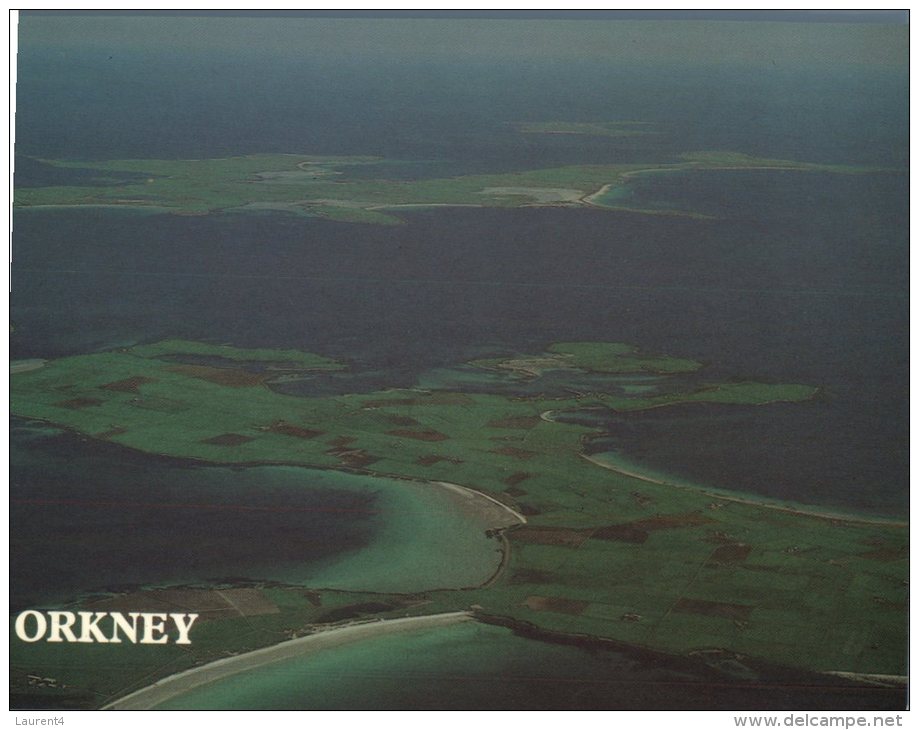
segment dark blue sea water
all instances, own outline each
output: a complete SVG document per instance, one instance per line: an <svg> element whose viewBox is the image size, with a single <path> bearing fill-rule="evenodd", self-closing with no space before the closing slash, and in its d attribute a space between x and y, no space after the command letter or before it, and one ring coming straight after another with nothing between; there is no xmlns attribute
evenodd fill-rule
<svg viewBox="0 0 919 730"><path fill-rule="evenodd" d="M92 592L103 593L153 585L235 584L259 580L294 581L308 577L308 567L371 544L379 528L380 513L386 511L366 477L287 467L240 468L197 465L175 459L159 459L112 444L102 443L22 419L14 419L12 431L10 498L11 539L10 586L11 610L60 605Z"/></svg>
<svg viewBox="0 0 919 730"><path fill-rule="evenodd" d="M718 486L820 504L846 505L879 512L902 512L907 505L907 289L904 180L900 175L838 176L814 173L723 173L697 176L691 192L725 216L713 221L586 211L441 211L409 214L405 227L389 228L280 217L216 216L192 219L94 212L18 212L13 273L13 357L47 357L173 336L264 347L297 347L348 359L356 370L371 370L376 384L411 385L422 371L494 352L537 351L554 340L626 340L647 350L700 359L711 378L743 378L812 384L822 389L816 403L729 410L704 407L631 416L611 429L624 449L654 466ZM670 183L660 194L670 198L683 190Z"/></svg>

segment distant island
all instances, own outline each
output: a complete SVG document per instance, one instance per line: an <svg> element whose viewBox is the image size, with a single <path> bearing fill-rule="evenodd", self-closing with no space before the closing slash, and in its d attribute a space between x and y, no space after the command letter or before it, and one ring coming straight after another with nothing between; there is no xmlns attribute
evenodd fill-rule
<svg viewBox="0 0 919 730"><path fill-rule="evenodd" d="M183 215L201 215L224 212L282 212L358 223L399 224L398 209L441 207L484 207L495 208L564 207L624 211L653 215L676 215L702 219L711 217L699 211L674 209L666 206L629 206L622 201L630 183L644 175L689 173L697 171L763 170L851 174L876 171L872 168L753 157L733 151L686 152L675 162L579 165L515 172L414 180L361 178L361 170L387 162L381 158L272 154L197 160L114 160L102 161L40 160L54 167L98 171L108 176L97 185L16 187L14 208L110 206ZM548 123L544 125L525 125L523 131L595 134L594 125ZM612 135L618 128L597 127Z"/></svg>
<svg viewBox="0 0 919 730"><path fill-rule="evenodd" d="M648 122L632 121L588 122L554 121L556 122L520 122L513 125L519 132L527 134L545 134L578 135L604 137L628 137L659 134L656 129L656 125Z"/></svg>

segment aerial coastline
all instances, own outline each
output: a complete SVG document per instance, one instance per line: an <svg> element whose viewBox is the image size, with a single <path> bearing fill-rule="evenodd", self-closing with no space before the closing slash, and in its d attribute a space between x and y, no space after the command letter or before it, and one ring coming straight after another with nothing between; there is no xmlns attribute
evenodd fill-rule
<svg viewBox="0 0 919 730"><path fill-rule="evenodd" d="M249 671L280 661L388 634L396 634L444 626L471 620L473 616L468 612L453 612L449 613L357 622L317 631L308 635L236 656L225 658L166 677L102 706L101 710L148 710L189 691L236 674Z"/></svg>
<svg viewBox="0 0 919 730"><path fill-rule="evenodd" d="M909 522L892 518L857 514L840 511L827 511L813 505L780 503L752 496L746 496L726 490L714 490L709 487L678 483L674 480L668 480L650 475L635 468L627 468L619 464L603 459L601 454L581 453L582 458L604 469L646 482L676 489L692 490L719 500L753 505L767 509L780 511L800 516L845 523L869 525L880 525L896 528L908 528Z"/></svg>
<svg viewBox="0 0 919 730"><path fill-rule="evenodd" d="M877 594L887 607L899 605L903 588L896 582L905 538L902 523L771 504L767 500L686 487L605 464L587 448L603 427L578 425L548 415L600 406L626 413L669 406L717 403L725 409L810 401L816 389L807 385L703 380L705 365L691 359L647 353L624 343L555 342L539 353L478 359L468 364L493 374L503 391L468 391L452 388L391 388L327 396L290 396L272 389L273 377L342 372L343 364L320 355L290 350L255 350L179 339L53 360L12 378L12 412L144 452L239 468L265 464L296 466L396 480L381 492L393 500L395 521L383 522L377 546L330 561L304 579L270 587L250 582L238 584L279 608L270 621L278 638L307 629L329 612L314 600L350 601L339 613L353 617L391 618L406 608L434 614L471 609L565 635L573 631L678 656L706 644L724 645L755 658L810 671L863 671L869 674L898 674L895 640L868 663L854 665L829 641L803 661L783 648L734 634L739 621L754 638L777 630L806 632L809 625L789 626L779 605L745 589L748 571L781 587L787 574L821 587L842 578L859 587L867 575L871 589L855 588L856 621L877 619ZM566 377L594 379L590 393L557 387L554 393L520 391L543 376L563 384ZM772 593L782 606L810 599L806 592L785 593L780 588ZM646 389L624 389L621 377L652 378ZM665 569L674 579L652 587L644 577ZM209 622L203 626L202 659L212 658ZM896 637L895 613L883 629ZM678 578L687 572L701 577L687 585ZM246 649L273 642L265 634ZM705 638L689 628L702 624ZM455 531L444 530L448 514Z"/></svg>
<svg viewBox="0 0 919 730"><path fill-rule="evenodd" d="M17 188L13 208L86 207L109 206L141 211L196 215L268 210L359 223L393 225L403 222L385 210L463 207L511 208L578 207L651 215L679 216L706 221L713 217L700 211L673 209L669 207L604 205L601 199L612 190L627 187L631 179L647 175L705 171L754 170L784 172L822 172L847 175L877 172L878 168L759 158L735 152L710 151L683 153L677 161L656 164L580 165L497 174L460 176L442 179L391 180L359 177L361 166L370 163L364 158L299 156L286 153L194 160L123 160L95 161L41 160L45 164L66 169L82 169L146 175L145 181L105 186Z"/></svg>

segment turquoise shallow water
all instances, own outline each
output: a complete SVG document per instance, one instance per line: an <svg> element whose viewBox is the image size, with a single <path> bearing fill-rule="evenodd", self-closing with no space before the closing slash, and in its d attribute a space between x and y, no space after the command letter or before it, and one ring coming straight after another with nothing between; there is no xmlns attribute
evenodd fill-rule
<svg viewBox="0 0 919 730"><path fill-rule="evenodd" d="M309 583L318 587L379 592L415 592L437 588L458 588L480 585L492 576L502 561L499 541L485 537L486 525L473 517L460 511L444 489L435 485L379 478L381 501L385 506L370 546L340 555L310 571Z"/></svg>
<svg viewBox="0 0 919 730"><path fill-rule="evenodd" d="M491 577L500 562L497 542L485 536L486 525L457 509L449 492L436 486L331 471L275 466L246 467L198 466L137 453L114 445L90 441L58 430L16 420L12 427L10 505L13 525L42 525L42 530L14 530L11 539L11 603L25 607L68 600L84 592L140 586L269 580L322 587L404 592L478 585Z"/></svg>
<svg viewBox="0 0 919 730"><path fill-rule="evenodd" d="M598 670L607 674L615 666L627 671L634 663L619 655L593 657L584 650L536 643L515 636L507 629L473 623L465 623L404 634L385 636L273 664L204 686L163 704L157 709L229 709L316 710L347 709L519 709L576 705L585 693L596 701L596 690L609 691L615 680L595 680ZM577 681L576 689L567 683Z"/></svg>
<svg viewBox="0 0 919 730"><path fill-rule="evenodd" d="M828 686L815 678L769 677L762 684L715 673L700 665L677 667L659 658L632 656L613 651L547 643L522 638L506 628L470 622L369 639L272 664L206 685L160 705L155 709L174 710L516 710L755 709L799 707L819 708L902 707L902 692L857 690Z"/></svg>

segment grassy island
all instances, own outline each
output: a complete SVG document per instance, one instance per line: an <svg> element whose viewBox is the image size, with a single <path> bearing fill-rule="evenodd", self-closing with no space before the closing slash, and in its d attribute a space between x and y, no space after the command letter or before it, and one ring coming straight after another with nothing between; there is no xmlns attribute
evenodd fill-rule
<svg viewBox="0 0 919 730"><path fill-rule="evenodd" d="M499 573L485 585L407 595L335 591L323 586L254 585L245 588L253 605L271 604L271 610L228 615L204 623L191 648L157 650L146 665L134 655L125 665L111 659L123 649L106 648L106 662L93 661L97 646L70 646L71 665L53 669L73 691L94 691L80 702L98 706L164 676L234 652L249 651L313 631L317 625L358 618L418 615L470 610L480 620L517 623L532 630L683 656L719 650L736 658L820 672L890 675L906 673L907 532L903 524L879 518L670 483L596 459L588 448L598 429L546 417L598 405L621 412L702 403L738 408L809 400L817 390L809 385L706 381L700 362L641 353L628 345L611 343L555 343L539 354L475 361L479 367L504 368L507 379L533 382L546 369L593 373L598 389L567 397L410 388L318 397L287 396L271 388L278 368L303 374L341 367L329 358L286 350L251 350L174 340L58 359L11 376L11 412L62 426L84 435L150 453L224 464L293 464L394 477L443 490L443 483L462 485L505 505L527 521L497 530L505 554ZM55 654L47 646L13 643L13 678L45 673ZM657 373L651 392L632 393L620 386L621 373ZM137 595L157 596L151 587Z"/></svg>
<svg viewBox="0 0 919 730"><path fill-rule="evenodd" d="M472 175L432 179L397 180L361 178L361 170L383 162L375 157L326 157L290 154L264 154L203 160L120 160L98 161L41 160L53 167L96 170L113 176L130 173L132 180L101 185L16 188L14 206L18 208L116 206L129 210L186 215L199 215L223 212L280 212L360 223L397 224L399 209L460 206L511 208L556 206L620 210L659 215L678 215L703 219L709 217L697 212L651 208L639 210L618 204L616 193L637 176L708 170L769 170L842 173L867 172L869 168L758 158L734 152L707 151L686 154L674 161L651 163L579 165L496 174ZM607 130L610 135L621 128L615 125Z"/></svg>

